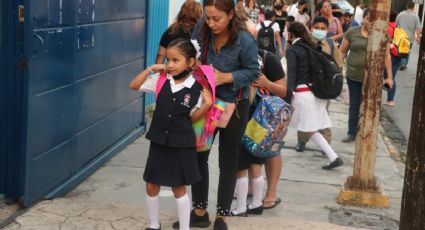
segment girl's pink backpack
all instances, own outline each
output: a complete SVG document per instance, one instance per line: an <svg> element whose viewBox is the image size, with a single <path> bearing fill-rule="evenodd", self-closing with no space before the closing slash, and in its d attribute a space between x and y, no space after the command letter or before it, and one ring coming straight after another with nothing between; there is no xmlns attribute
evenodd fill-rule
<svg viewBox="0 0 425 230"><path fill-rule="evenodd" d="M205 151L211 149L214 133L221 115L224 113L225 105L223 101L219 100L216 101L215 93L216 83L212 66L206 65L200 65L198 70L193 71L193 75L197 82L201 84L204 87L210 89L212 93L212 97L213 105L205 114L202 118L192 123L194 129L196 140L196 148L198 152ZM156 97L159 93L167 79L166 77L166 73L162 72L159 77L157 84L156 91Z"/></svg>

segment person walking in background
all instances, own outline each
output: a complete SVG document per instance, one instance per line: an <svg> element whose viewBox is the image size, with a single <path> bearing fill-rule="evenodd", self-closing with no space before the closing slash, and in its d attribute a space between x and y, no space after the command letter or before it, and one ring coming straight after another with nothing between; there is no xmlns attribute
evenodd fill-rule
<svg viewBox="0 0 425 230"><path fill-rule="evenodd" d="M299 0L299 1L296 7L297 10L288 15L290 15L293 16L296 22L299 22L303 24L307 29L309 28L311 24L310 22L310 18L307 12L308 12L308 8L309 2L306 0ZM293 9L291 10L293 11Z"/></svg>
<svg viewBox="0 0 425 230"><path fill-rule="evenodd" d="M360 3L356 5L354 12L354 20L360 25L362 24L362 20L364 11L364 4Z"/></svg>
<svg viewBox="0 0 425 230"><path fill-rule="evenodd" d="M352 14L349 12L345 12L343 15L344 21L342 25L342 28L344 33L350 29L351 27L355 27L359 26L359 22L358 24L357 21L353 19L353 14Z"/></svg>
<svg viewBox="0 0 425 230"><path fill-rule="evenodd" d="M329 163L323 166L322 169L329 170L343 165L343 161L334 151L320 132L319 130L331 127L331 122L326 109L327 100L320 99L314 96L308 86L311 82L311 77L310 60L308 54L309 50L304 46L309 46L314 49L318 46L311 38L306 28L300 22L293 22L288 29L288 37L292 44L287 50L286 54L288 70L288 90L293 99L294 112L291 120L290 127L294 128L298 131L302 131L308 134L308 138L319 146L329 159Z"/></svg>
<svg viewBox="0 0 425 230"><path fill-rule="evenodd" d="M129 85L130 89L148 92L156 92L160 72L167 71L166 80L163 86L159 91L151 125L146 135L150 142L149 153L143 177L146 182L146 200L150 221L150 227L144 230L161 229L159 218L159 200L158 196L161 186L167 186L172 188L177 204L180 225L180 229L189 230L190 210L190 199L186 191L185 185L191 185L201 180L201 175L199 171L196 155L196 149L195 136L191 121L195 121L205 114L212 104L211 92L197 83L191 73L191 69L195 63L197 50L188 39L176 39L168 45L166 51L167 65L161 64L152 65L135 77Z"/></svg>
<svg viewBox="0 0 425 230"><path fill-rule="evenodd" d="M392 44L391 49L390 53L391 55L392 72L393 80L393 86L392 88L387 90L387 99L383 104L387 106L394 106L395 104L394 100L396 89L396 83L395 79L398 71L402 62L402 58L400 58L394 55L394 52L391 52L395 47L394 48ZM389 21L387 32L391 40L394 38L394 32L397 27L397 22L396 24L395 20L397 16L397 12L395 11L391 11ZM384 78L387 78L387 74L385 71L384 76Z"/></svg>
<svg viewBox="0 0 425 230"><path fill-rule="evenodd" d="M198 20L202 14L202 7L200 3L194 0L187 0L182 6L177 16L176 20L163 34L161 38L159 48L157 54L155 63L160 64L164 63L166 52L166 48L170 42L178 38L184 38L189 39Z"/></svg>
<svg viewBox="0 0 425 230"><path fill-rule="evenodd" d="M245 0L245 10L248 14L249 19L255 24L258 24L259 13L260 11L255 0Z"/></svg>
<svg viewBox="0 0 425 230"><path fill-rule="evenodd" d="M322 16L326 17L329 23L327 37L331 38L335 41L337 41L343 37L343 31L340 23L338 19L338 18L333 16L332 7L331 3L326 1L321 4L321 8L319 8L320 11Z"/></svg>
<svg viewBox="0 0 425 230"><path fill-rule="evenodd" d="M293 0L291 5L288 7L287 12L288 12L288 16L293 16L294 18L298 10L298 0Z"/></svg>
<svg viewBox="0 0 425 230"><path fill-rule="evenodd" d="M414 41L416 41L419 45L421 35L421 31L422 29L420 20L418 16L414 11L415 3L413 2L408 2L407 5L406 10L402 12L396 17L396 21L397 25L404 29L406 32L408 36L412 46ZM402 59L402 64L401 62L400 70L403 70L407 68L407 65L409 60L410 54L407 57Z"/></svg>
<svg viewBox="0 0 425 230"><path fill-rule="evenodd" d="M340 56L337 44L330 38L327 38L327 34L329 23L328 19L322 16L316 16L313 21L312 32L313 42L317 44L323 52L328 54L333 57L333 58L341 69L343 65L342 59ZM297 132L298 142L296 146L295 150L299 152L303 152L307 143L309 139L309 134L305 132L299 131ZM330 128L323 129L318 130L323 136L329 144L331 143L332 133Z"/></svg>
<svg viewBox="0 0 425 230"><path fill-rule="evenodd" d="M236 209L232 211L232 215L237 216L246 216L249 214L262 214L263 210L273 208L282 201L276 196L277 184L280 176L282 165L282 156L278 156L267 158L263 158L252 156L242 145L240 148L238 178L236 182ZM286 83L284 79L285 75L278 56L270 52L259 49L258 53L261 60L260 65L262 72L257 80L252 84L255 88L255 92L259 88L268 90L271 95L275 95L284 98L286 94ZM266 163L267 187L266 195L263 200L264 177L262 175L262 165ZM249 179L251 181L253 202L247 206L246 202L247 198ZM250 172L250 179L248 177L248 168ZM250 116L251 118L253 112L251 108Z"/></svg>
<svg viewBox="0 0 425 230"><path fill-rule="evenodd" d="M279 36L280 34L283 52L284 53L285 53L286 45L286 35L285 33L286 19L288 16L288 12L287 14L285 6L283 0L274 0L273 3L273 8L275 16L275 22L279 25L280 31Z"/></svg>
<svg viewBox="0 0 425 230"><path fill-rule="evenodd" d="M349 89L349 108L348 129L347 136L342 141L345 143L353 142L356 137L358 126L360 107L362 95L362 86L365 75L365 67L367 46L368 28L370 24L369 18L370 14L370 9L365 9L364 12L361 27L353 27L346 32L339 50L341 57L345 57L348 54L346 62L347 71L346 72L347 82ZM388 42L385 59L385 68L388 77L384 80L384 84L387 84L391 88L393 84L393 79L390 50Z"/></svg>
<svg viewBox="0 0 425 230"><path fill-rule="evenodd" d="M238 168L238 159L240 143L248 120L249 103L248 98L249 93L248 86L259 77L259 67L256 42L253 36L246 31L244 26L235 13L235 4L233 0L204 0L204 21L199 34L193 36L199 39L205 58L202 63L214 66L217 85L216 90L216 96L228 103L235 103L236 107L226 127L218 129L219 139L218 147L219 151L219 166L220 172L218 185L216 217L213 230L224 230L228 229L225 217L230 215L231 208L235 187ZM192 186L193 209L191 213L190 222L190 227L208 227L210 223L207 209L208 205L209 185L208 159L210 151L197 153L202 180ZM179 229L179 222L174 222L172 228Z"/></svg>
<svg viewBox="0 0 425 230"><path fill-rule="evenodd" d="M282 40L280 36L280 29L279 24L274 22L274 16L275 18L274 12L270 10L266 10L265 15L265 21L257 25L255 37L257 38L258 47L281 56L283 56L283 49ZM267 32L267 29L270 29L271 28L273 33L271 33Z"/></svg>

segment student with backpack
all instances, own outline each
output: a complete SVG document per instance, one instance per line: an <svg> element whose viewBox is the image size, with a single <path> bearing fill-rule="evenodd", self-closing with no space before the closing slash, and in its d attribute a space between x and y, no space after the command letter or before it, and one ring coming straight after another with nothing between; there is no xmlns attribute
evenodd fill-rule
<svg viewBox="0 0 425 230"><path fill-rule="evenodd" d="M281 155L265 158L253 156L244 146L240 146L239 165L239 169L235 192L236 196L236 209L232 211L232 216L246 216L249 214L257 215L262 214L263 210L273 208L281 202L281 199L276 197L277 184L281 173L282 159ZM261 89L266 90L272 95L278 96L282 98L286 97L286 89L285 74L280 63L280 58L276 55L267 51L259 49L258 53L261 61L260 64L261 73L258 79L252 83L256 93L257 87ZM267 190L266 195L263 200L263 195L264 179L262 175L262 165L266 163L267 185ZM247 197L249 180L251 181L253 198L252 203L247 206ZM251 109L250 117L252 117L255 109ZM252 177L248 179L248 169Z"/></svg>
<svg viewBox="0 0 425 230"><path fill-rule="evenodd" d="M348 54L346 61L347 70L346 73L347 82L349 90L349 98L350 98L347 136L342 141L345 143L349 143L355 141L358 128L358 124L360 112L360 107L362 95L362 84L365 76L366 56L367 46L368 28L370 24L370 9L365 9L363 14L362 25L361 27L354 27L349 29L345 34L339 50L342 57L344 57ZM393 81L389 43L388 44L385 59L385 69L388 75L388 78L384 80L384 84L386 84L391 88L393 84Z"/></svg>
<svg viewBox="0 0 425 230"><path fill-rule="evenodd" d="M323 52L331 56L335 61L340 69L342 69L343 63L339 53L338 47L336 43L331 38L327 38L327 34L328 30L329 22L327 18L322 16L316 16L313 21L312 32L313 41L316 43ZM309 137L308 133L305 133L301 131L297 131L298 142L296 146L295 150L299 152L303 152L308 141ZM318 131L322 134L329 144L331 143L332 133L330 128L326 128Z"/></svg>
<svg viewBox="0 0 425 230"><path fill-rule="evenodd" d="M413 1L409 1L406 6L406 10L400 13L396 18L396 22L399 27L403 28L403 30L407 33L408 37L409 40L411 44L409 48L411 48L411 46L416 39L417 44L418 43L420 42L420 38L422 29L422 26L419 18L414 9L415 8L415 4ZM409 60L410 52L407 56L402 59L402 63L400 69L401 70L407 69L407 65Z"/></svg>
<svg viewBox="0 0 425 230"><path fill-rule="evenodd" d="M190 210L190 199L186 191L185 185L191 185L201 180L201 176L198 165L195 147L195 136L191 121L195 121L205 114L212 104L211 94L209 89L205 89L193 78L191 68L195 63L197 52L193 44L187 39L176 39L169 44L166 51L167 64L156 64L149 67L136 76L129 85L130 89L148 92L156 92L160 72L167 71L167 80L159 91L151 125L146 135L150 142L149 153L143 177L146 182L146 200L150 221L150 226L144 230L161 229L159 218L159 200L158 196L161 186L171 187L176 200L180 225L180 229L189 230Z"/></svg>
<svg viewBox="0 0 425 230"><path fill-rule="evenodd" d="M226 127L218 129L219 179L218 184L216 213L213 230L227 230L226 217L230 215L232 202L237 176L239 148L248 120L249 104L248 98L249 92L249 84L258 78L259 68L257 53L257 45L253 36L247 32L245 27L235 13L235 2L231 0L204 0L204 18L199 30L195 29L193 36L199 40L205 57L203 64L213 65L216 82L216 96L229 104L233 104L235 109L231 112L231 117ZM199 167L202 175L202 180L191 187L192 192L193 208L190 218L190 227L207 227L211 224L208 211L209 181L208 160L210 151L197 153ZM173 228L178 230L180 222L173 222Z"/></svg>
<svg viewBox="0 0 425 230"><path fill-rule="evenodd" d="M288 67L288 91L290 96L292 94L294 113L290 125L298 131L302 131L308 134L309 138L312 142L316 143L329 159L329 163L323 166L322 169L329 170L343 165L343 161L334 151L320 132L319 130L331 127L331 122L326 109L327 100L320 99L315 96L309 86L312 82L312 72L314 71L311 67L309 49L316 47L304 25L298 22L293 22L288 29L288 36L292 46L288 49L286 54Z"/></svg>
<svg viewBox="0 0 425 230"><path fill-rule="evenodd" d="M275 16L274 12L270 10L265 10L265 21L258 24L256 30L257 28L257 32L255 35L257 39L258 48L269 51L269 52L274 53L280 56L283 56L283 49L282 40L280 34L280 29L279 24L274 22L274 18ZM278 48L276 50L276 43Z"/></svg>

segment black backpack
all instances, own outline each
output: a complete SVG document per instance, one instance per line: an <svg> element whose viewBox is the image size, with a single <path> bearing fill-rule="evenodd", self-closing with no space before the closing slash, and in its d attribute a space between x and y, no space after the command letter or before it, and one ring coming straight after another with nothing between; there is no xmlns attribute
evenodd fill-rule
<svg viewBox="0 0 425 230"><path fill-rule="evenodd" d="M258 48L266 50L270 52L275 53L275 36L274 31L272 27L274 23L275 22L270 23L270 25L266 27L264 23L263 22L259 25L261 25L261 28L258 33L257 38Z"/></svg>
<svg viewBox="0 0 425 230"><path fill-rule="evenodd" d="M340 69L338 65L335 61L330 55L301 42L295 43L307 49L309 54L310 62L310 67L311 83L309 84L309 88L316 97L322 99L334 99L340 95L342 90L343 82L343 77Z"/></svg>

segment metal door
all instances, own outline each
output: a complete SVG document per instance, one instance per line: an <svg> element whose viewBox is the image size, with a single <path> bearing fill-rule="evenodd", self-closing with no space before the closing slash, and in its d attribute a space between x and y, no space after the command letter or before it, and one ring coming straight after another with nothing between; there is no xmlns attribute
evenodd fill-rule
<svg viewBox="0 0 425 230"><path fill-rule="evenodd" d="M1 73L0 80L0 98L4 98L6 94L6 88L4 87L6 75L4 68L4 58L6 51L4 47L5 46L5 42L3 37L4 33L3 29L5 20L3 19L4 15L3 11L4 7L3 5L4 3L2 0L0 3L0 75ZM5 194L6 172L6 139L4 129L5 131L5 123L0 121L0 130L4 130L0 135L0 194ZM0 109L0 120L5 119L5 111L7 110ZM2 99L0 99L0 108L5 106L5 101Z"/></svg>
<svg viewBox="0 0 425 230"><path fill-rule="evenodd" d="M27 109L24 124L24 138L25 173L23 198L24 204L28 205L42 197L49 197L63 194L82 180L127 143L144 131L144 98L127 89L128 82L145 66L145 57L146 35L145 31L146 7L146 0L83 0L75 1L53 0L25 0L24 56L28 59L24 85L24 104Z"/></svg>

